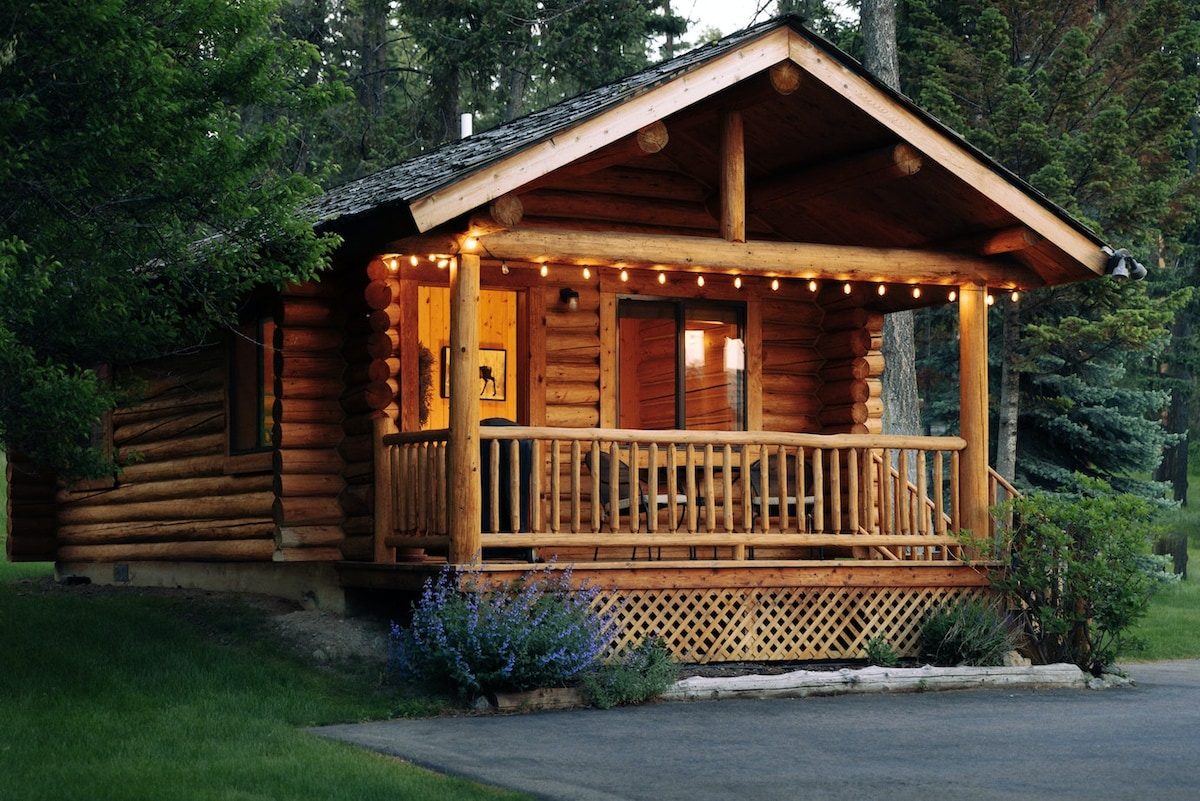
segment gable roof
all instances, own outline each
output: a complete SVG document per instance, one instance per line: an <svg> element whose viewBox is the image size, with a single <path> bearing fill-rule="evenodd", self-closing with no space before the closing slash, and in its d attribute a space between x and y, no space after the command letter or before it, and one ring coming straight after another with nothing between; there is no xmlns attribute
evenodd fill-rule
<svg viewBox="0 0 1200 801"><path fill-rule="evenodd" d="M790 15L752 27L566 101L327 191L312 204L318 226L368 241L370 248L456 220L514 192L526 202L527 221L534 225L660 231L646 222L645 202L654 203L661 231L679 230L694 236L717 236L712 203L719 158L713 127L721 109L736 108L746 114L746 181L760 188L748 235L752 239L878 248L926 248L1018 262L1033 277L1027 285L1077 280L1102 274L1107 260L1103 242L1085 226L897 92L880 83L850 57L802 26L800 18ZM601 159L650 123L665 123L671 142L660 154ZM861 171L870 154L894 152L900 146L916 164L911 170L890 167L848 181L846 163ZM787 63L799 68L800 88L791 94L767 91L765 76L773 66ZM573 211L567 193L586 194L600 212L593 220ZM893 174L918 173L914 180L892 181ZM641 211L628 199L639 197Z"/></svg>

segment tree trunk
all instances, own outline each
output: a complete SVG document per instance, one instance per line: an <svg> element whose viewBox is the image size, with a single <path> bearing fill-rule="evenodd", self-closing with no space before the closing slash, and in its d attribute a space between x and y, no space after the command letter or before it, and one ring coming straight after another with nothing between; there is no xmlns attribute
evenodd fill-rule
<svg viewBox="0 0 1200 801"><path fill-rule="evenodd" d="M998 438L996 448L996 471L1010 483L1014 480L1016 460L1019 404L1019 389L1020 373L1016 366L1020 336L1020 310L1017 302L1007 301L1004 308L1002 339L1002 367L1000 386Z"/></svg>
<svg viewBox="0 0 1200 801"><path fill-rule="evenodd" d="M884 432L898 434L920 434L920 416L915 367L914 318L911 311L888 314L884 320L882 349L885 360L885 369L883 374ZM899 90L899 73L896 37L896 12L894 0L864 0L861 7L861 23L864 42L864 65L869 72L893 89Z"/></svg>
<svg viewBox="0 0 1200 801"><path fill-rule="evenodd" d="M1166 367L1167 374L1172 380L1171 400L1163 425L1169 433L1183 435L1181 442L1164 450L1163 458L1154 475L1155 480L1171 482L1173 489L1173 499L1186 507L1188 490L1188 452L1190 405L1191 396L1194 391L1191 372L1185 364L1174 362ZM1191 334L1191 322L1185 309L1179 313L1172 328L1172 338L1182 341Z"/></svg>

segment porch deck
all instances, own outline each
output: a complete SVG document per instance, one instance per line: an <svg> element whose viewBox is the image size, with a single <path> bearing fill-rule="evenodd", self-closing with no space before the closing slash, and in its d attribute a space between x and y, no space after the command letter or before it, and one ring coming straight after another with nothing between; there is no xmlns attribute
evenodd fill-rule
<svg viewBox="0 0 1200 801"><path fill-rule="evenodd" d="M347 570L343 579L362 587L418 583L464 549L451 523L456 515L474 515L467 550L476 560L457 559L501 580L514 578L542 561L603 589L602 603L622 623L623 642L654 634L665 637L678 659L690 661L859 659L869 638L882 635L903 655L916 655L920 621L928 609L949 599L987 592L986 565L968 560L959 532L959 454L966 442L956 437L829 436L778 432L649 431L482 425L478 443L460 464L453 461L448 430L379 434L376 473L376 560ZM479 482L483 503L473 512L468 493L455 491L452 463ZM992 476L992 498L1003 485Z"/></svg>

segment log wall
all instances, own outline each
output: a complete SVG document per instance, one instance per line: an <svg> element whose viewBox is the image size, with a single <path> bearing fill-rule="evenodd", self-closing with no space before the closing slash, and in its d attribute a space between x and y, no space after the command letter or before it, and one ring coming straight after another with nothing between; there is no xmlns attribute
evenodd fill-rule
<svg viewBox="0 0 1200 801"><path fill-rule="evenodd" d="M111 485L85 489L61 488L57 493L58 548L54 556L60 561L215 560L238 561L271 560L276 549L272 504L275 499L269 460L239 461L236 474L228 473L231 463L226 457L225 408L226 361L224 347L209 347L193 355L176 357L133 370L128 377L142 382L144 392L141 404L116 410L112 415L113 443L123 455L136 457Z"/></svg>
<svg viewBox="0 0 1200 801"><path fill-rule="evenodd" d="M275 524L275 559L282 561L329 561L340 559L344 518L345 462L339 450L349 434L341 401L347 364L341 348L347 334L342 281L335 275L325 275L321 281L288 287L281 293L275 342L277 361L274 416L273 517Z"/></svg>

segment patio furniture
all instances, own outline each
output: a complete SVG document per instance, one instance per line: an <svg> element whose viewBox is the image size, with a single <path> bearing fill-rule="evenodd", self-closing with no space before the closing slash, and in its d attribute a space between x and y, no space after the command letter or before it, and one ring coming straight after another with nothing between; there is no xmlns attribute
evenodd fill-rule
<svg viewBox="0 0 1200 801"><path fill-rule="evenodd" d="M594 460L596 452L590 452L585 462L590 472L599 478L599 497L602 519L608 519L612 496L612 453L601 450L598 453L598 466ZM618 512L631 512L634 493L633 474L628 463L618 456L617 475L617 496L616 500ZM651 512L655 514L670 503L670 495L666 493L657 493L652 510L650 497L644 483L637 479L638 519L643 513L648 519ZM677 494L674 501L678 504L687 504L687 495ZM631 558L637 558L635 548ZM598 547L593 558L598 557ZM647 546L649 559L651 549Z"/></svg>
<svg viewBox="0 0 1200 801"><path fill-rule="evenodd" d="M757 460L751 464L749 472L749 484L751 496L751 514L755 529L761 523L762 532L770 528L770 517L780 513L780 509L786 509L788 515L798 517L800 500L804 505L803 531L812 531L811 511L815 501L811 485L811 469L805 471L805 495L800 496L796 455L788 455L785 460L787 475L781 477L777 460L772 459L767 462L768 477L765 496L768 519L760 521L764 496L761 461ZM823 548L819 548L819 554L823 558ZM780 479L786 479L782 485Z"/></svg>
<svg viewBox="0 0 1200 801"><path fill-rule="evenodd" d="M526 439L517 440L518 446L517 466L520 491L517 498L512 497L512 477L511 440L499 440L480 439L482 531L492 531L493 490L498 504L498 522L497 533L512 533L529 530L530 509L529 504L529 484L532 471L532 443ZM508 558L536 562L536 551L531 548L489 548L484 557L488 559ZM491 463L493 442L499 453L498 477L494 489L491 483ZM486 418L480 422L480 426L518 426L517 422L503 418ZM513 526L514 512L519 523L515 532Z"/></svg>

